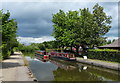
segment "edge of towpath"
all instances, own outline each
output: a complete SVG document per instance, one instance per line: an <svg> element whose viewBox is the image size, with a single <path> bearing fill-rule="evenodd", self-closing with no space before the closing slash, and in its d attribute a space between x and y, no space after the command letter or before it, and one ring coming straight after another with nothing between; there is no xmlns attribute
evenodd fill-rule
<svg viewBox="0 0 120 83"><path fill-rule="evenodd" d="M76 57L76 60L79 62L92 65L101 67L110 69L120 71L120 63L116 63L108 61L99 60L93 59L86 59L78 57Z"/></svg>

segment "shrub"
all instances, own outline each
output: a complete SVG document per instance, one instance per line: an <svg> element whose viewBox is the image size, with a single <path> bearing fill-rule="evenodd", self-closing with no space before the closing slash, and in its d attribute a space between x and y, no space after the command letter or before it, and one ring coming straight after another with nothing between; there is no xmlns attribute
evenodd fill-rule
<svg viewBox="0 0 120 83"><path fill-rule="evenodd" d="M3 44L2 47L2 58L5 59L9 57L11 53L11 52L7 46L7 44Z"/></svg>
<svg viewBox="0 0 120 83"><path fill-rule="evenodd" d="M10 56L11 52L9 51L5 51L7 52L2 52L2 58L5 59L6 59Z"/></svg>
<svg viewBox="0 0 120 83"><path fill-rule="evenodd" d="M119 62L120 64L120 51L108 49L96 49L94 50L89 50L87 53L88 58L92 59L96 59L108 61Z"/></svg>

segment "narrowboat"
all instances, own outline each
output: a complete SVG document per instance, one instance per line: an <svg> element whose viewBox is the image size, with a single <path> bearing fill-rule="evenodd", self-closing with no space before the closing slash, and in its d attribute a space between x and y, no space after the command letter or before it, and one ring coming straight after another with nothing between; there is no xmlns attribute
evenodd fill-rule
<svg viewBox="0 0 120 83"><path fill-rule="evenodd" d="M37 59L42 61L43 62L48 62L49 61L49 57L44 57L36 56Z"/></svg>
<svg viewBox="0 0 120 83"><path fill-rule="evenodd" d="M71 53L67 53L57 52L51 52L41 51L39 50L35 52L35 55L43 58L55 58L67 60L76 60L76 59L75 55Z"/></svg>
<svg viewBox="0 0 120 83"><path fill-rule="evenodd" d="M61 53L55 52L51 52L50 57L63 59L66 60L76 60L76 58L74 54L68 53Z"/></svg>
<svg viewBox="0 0 120 83"><path fill-rule="evenodd" d="M45 60L49 59L49 55L46 54L49 54L45 52L47 51L42 51L39 50L35 51L35 56L41 57L43 59L47 59Z"/></svg>

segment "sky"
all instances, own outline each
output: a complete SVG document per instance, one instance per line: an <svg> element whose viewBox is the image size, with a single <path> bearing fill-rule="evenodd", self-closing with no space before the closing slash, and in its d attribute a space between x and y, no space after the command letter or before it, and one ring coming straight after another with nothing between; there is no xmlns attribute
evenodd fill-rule
<svg viewBox="0 0 120 83"><path fill-rule="evenodd" d="M42 2L38 1L31 0L29 1L16 1L12 1L10 2L6 1L2 2L1 10L2 9L6 12L8 10L10 11L11 15L10 19L11 18L17 19L16 20L18 24L18 28L17 35L18 35L17 39L22 43L42 43L40 42L55 40L55 38L51 36L53 29L53 24L51 20L52 20L52 15L56 13L61 9L66 12L70 10L78 10L82 8L90 8L88 9L92 12L93 5L94 6L97 2L100 6L104 7L104 10L108 16L112 16L112 21L111 25L112 27L108 33L104 36L108 37L108 39L117 39L118 37L118 2L100 2L92 1L94 2L72 1L66 1L65 3L65 0L63 1L45 1L47 2L41 1Z"/></svg>

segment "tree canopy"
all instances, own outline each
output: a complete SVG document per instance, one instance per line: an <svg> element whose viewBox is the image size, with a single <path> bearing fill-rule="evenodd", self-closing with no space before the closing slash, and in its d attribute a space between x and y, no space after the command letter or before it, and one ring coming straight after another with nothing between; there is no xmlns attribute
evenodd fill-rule
<svg viewBox="0 0 120 83"><path fill-rule="evenodd" d="M63 10L59 10L59 12L55 14L53 14L53 17L52 22L54 23L53 26L54 28L53 33L52 35L57 39L55 40L59 41L59 45L64 46L72 46L76 48L78 52L78 48L81 46L85 51L86 46L91 47L97 46L103 44L101 43L105 42L105 37L103 37L110 29L111 28L110 23L111 25L111 16L106 16L108 15L104 12L104 8L98 4L97 4L93 7L93 11L91 13L90 10L88 8L80 9L77 11L72 11L64 12Z"/></svg>
<svg viewBox="0 0 120 83"><path fill-rule="evenodd" d="M16 36L17 28L17 21L16 23L15 19L10 19L10 12L8 11L5 13L3 13L3 10L0 10L0 32L2 35L2 40L1 38L2 42L2 47L1 45L2 49L2 52L3 58L7 58L9 55L13 53L13 49L16 45L17 46L18 43L16 38L17 34Z"/></svg>

